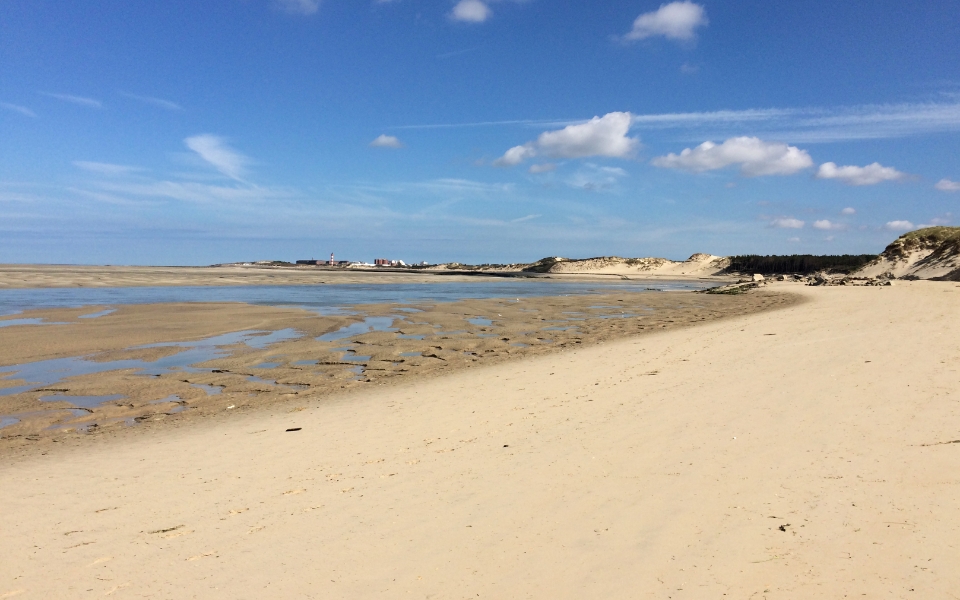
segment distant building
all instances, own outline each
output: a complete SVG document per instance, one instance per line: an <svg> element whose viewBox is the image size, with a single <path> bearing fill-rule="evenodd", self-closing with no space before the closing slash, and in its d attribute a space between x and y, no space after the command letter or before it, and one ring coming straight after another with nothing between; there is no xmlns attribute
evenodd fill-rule
<svg viewBox="0 0 960 600"><path fill-rule="evenodd" d="M310 259L308 260L297 260L296 263L298 265L317 265L324 264L323 261L318 260L314 259Z"/></svg>
<svg viewBox="0 0 960 600"><path fill-rule="evenodd" d="M390 259L380 258L378 258L374 260L374 265L379 266L391 266L392 262Z"/></svg>

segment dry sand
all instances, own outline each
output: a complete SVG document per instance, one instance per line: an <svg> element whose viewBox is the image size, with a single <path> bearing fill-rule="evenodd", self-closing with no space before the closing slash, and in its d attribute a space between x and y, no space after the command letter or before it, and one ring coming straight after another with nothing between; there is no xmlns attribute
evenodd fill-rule
<svg viewBox="0 0 960 600"><path fill-rule="evenodd" d="M268 409L109 438L93 436L90 443L52 445L44 455L9 456L0 467L0 597L307 598L951 598L960 591L960 442L960 287L953 283L900 282L887 288L774 286L803 294L811 300L791 307L540 356L304 403L304 410Z"/></svg>

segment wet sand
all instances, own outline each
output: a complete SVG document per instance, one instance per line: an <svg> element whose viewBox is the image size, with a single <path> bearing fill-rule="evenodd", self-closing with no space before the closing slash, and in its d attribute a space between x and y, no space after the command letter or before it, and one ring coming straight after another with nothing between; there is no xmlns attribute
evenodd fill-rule
<svg viewBox="0 0 960 600"><path fill-rule="evenodd" d="M402 271L371 269L366 270L304 266L298 267L234 266L186 267L47 265L22 265L0 264L0 289L103 287L179 286L294 285L341 284L374 284L468 282L500 278L493 274L475 274L460 275L443 270ZM648 274L634 273L627 275L597 273L528 275L563 280L678 279L726 281L732 277L686 276L678 273L666 275L653 272Z"/></svg>
<svg viewBox="0 0 960 600"><path fill-rule="evenodd" d="M0 394L0 416L9 419L0 430L0 453L14 451L36 452L56 442L95 435L115 435L132 426L139 429L207 417L225 411L244 411L385 385L541 354L781 307L797 301L798 296L780 293L759 293L736 296L697 294L689 292L633 292L629 293L509 299L472 299L449 303L359 305L348 309L349 315L322 316L308 310L223 303L121 305L113 312L94 318L81 318L104 307L38 310L0 318ZM194 343L236 332L249 332L243 339L228 335L215 346L196 348ZM30 318L56 324L2 326ZM44 365L55 375L43 381Z"/></svg>
<svg viewBox="0 0 960 600"><path fill-rule="evenodd" d="M0 531L0 597L420 598L950 598L960 589L960 480L960 382L960 287L948 283L900 282L889 288L772 286L810 300L784 308L596 344L338 395L142 430L128 434L52 444L41 454L8 455L0 466L0 498L5 524Z"/></svg>

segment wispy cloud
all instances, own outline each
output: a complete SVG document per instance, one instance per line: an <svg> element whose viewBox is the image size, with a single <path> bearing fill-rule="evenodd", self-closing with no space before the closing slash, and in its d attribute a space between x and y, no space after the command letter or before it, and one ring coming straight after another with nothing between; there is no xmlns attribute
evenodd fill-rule
<svg viewBox="0 0 960 600"><path fill-rule="evenodd" d="M369 147L380 148L386 148L395 149L402 148L403 144L397 137L384 134L382 134L369 143Z"/></svg>
<svg viewBox="0 0 960 600"><path fill-rule="evenodd" d="M817 179L835 179L849 185L858 186L873 185L888 181L897 181L905 178L906 174L892 167L886 167L875 162L864 167L856 166L838 166L831 161L820 165L816 175Z"/></svg>
<svg viewBox="0 0 960 600"><path fill-rule="evenodd" d="M73 161L73 165L86 171L108 176L118 176L127 175L144 171L141 167L89 161Z"/></svg>
<svg viewBox="0 0 960 600"><path fill-rule="evenodd" d="M907 103L880 105L865 105L827 108L779 109L775 108L639 115L634 115L634 127L642 129L681 129L715 132L748 130L764 136L797 143L824 143L871 139L885 139L948 131L960 131L960 102L945 103Z"/></svg>
<svg viewBox="0 0 960 600"><path fill-rule="evenodd" d="M822 220L818 220L813 223L813 227L820 230L843 230L847 228L846 224L834 222L826 219Z"/></svg>
<svg viewBox="0 0 960 600"><path fill-rule="evenodd" d="M949 102L795 108L760 108L674 113L631 114L631 130L671 130L685 132L680 139L690 141L697 139L723 138L746 134L795 143L826 143L872 139L886 139L960 130L960 101ZM583 118L564 119L513 119L454 123L408 124L395 126L390 129L422 129L520 126L527 127L561 127L588 122Z"/></svg>
<svg viewBox="0 0 960 600"><path fill-rule="evenodd" d="M482 46L477 46L443 53L437 55L437 58L441 59L445 59L479 50Z"/></svg>
<svg viewBox="0 0 960 600"><path fill-rule="evenodd" d="M938 190L948 192L956 192L960 191L960 182L949 180L951 179L944 178L937 182L934 187Z"/></svg>
<svg viewBox="0 0 960 600"><path fill-rule="evenodd" d="M39 92L43 95L52 98L90 108L95 108L99 109L103 108L103 104L98 100L90 98L68 94L53 93L45 92Z"/></svg>
<svg viewBox="0 0 960 600"><path fill-rule="evenodd" d="M0 107L12 111L19 113L25 116L36 118L38 116L33 111L26 107L19 105L4 102L0 102Z"/></svg>
<svg viewBox="0 0 960 600"><path fill-rule="evenodd" d="M493 14L487 3L481 0L459 0L450 13L450 18L457 21L472 23L481 23L487 20Z"/></svg>
<svg viewBox="0 0 960 600"><path fill-rule="evenodd" d="M540 174L556 170L557 166L555 163L542 163L540 164L534 164L529 167L528 171L532 174Z"/></svg>
<svg viewBox="0 0 960 600"><path fill-rule="evenodd" d="M309 15L317 13L320 5L320 0L275 0L278 6L282 9L292 14Z"/></svg>
<svg viewBox="0 0 960 600"><path fill-rule="evenodd" d="M251 159L232 149L223 138L209 134L202 134L186 138L184 142L188 148L192 150L201 158L226 176L239 181L243 181L243 176Z"/></svg>
<svg viewBox="0 0 960 600"><path fill-rule="evenodd" d="M896 220L888 222L884 225L885 229L893 231L908 231L914 229L915 225L911 222L906 220Z"/></svg>
<svg viewBox="0 0 960 600"><path fill-rule="evenodd" d="M164 109L174 111L182 110L182 106L172 101L156 97L139 95L123 92L121 92L121 95L126 97L132 99Z"/></svg>
<svg viewBox="0 0 960 600"><path fill-rule="evenodd" d="M790 229L800 229L804 227L805 223L804 221L790 217L788 218L777 218L770 221L771 227Z"/></svg>

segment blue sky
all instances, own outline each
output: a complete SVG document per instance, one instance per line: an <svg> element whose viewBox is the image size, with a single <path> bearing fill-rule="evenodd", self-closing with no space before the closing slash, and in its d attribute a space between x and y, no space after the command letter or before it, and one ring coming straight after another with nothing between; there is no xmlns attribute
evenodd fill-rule
<svg viewBox="0 0 960 600"><path fill-rule="evenodd" d="M529 261L545 256L652 255L681 259L693 253L874 253L907 228L960 221L960 1L760 2L559 2L555 0L235 0L166 2L5 0L0 3L0 262L196 264L244 260L325 257L480 262Z"/></svg>

